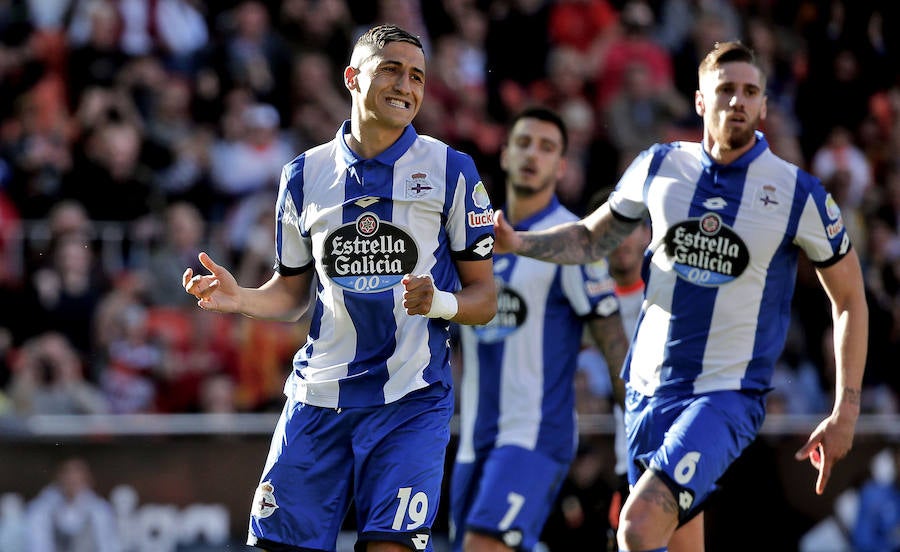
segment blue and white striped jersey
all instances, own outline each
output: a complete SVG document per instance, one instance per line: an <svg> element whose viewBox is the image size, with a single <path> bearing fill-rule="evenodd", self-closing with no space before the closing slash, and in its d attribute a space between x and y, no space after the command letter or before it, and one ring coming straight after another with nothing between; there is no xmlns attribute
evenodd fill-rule
<svg viewBox="0 0 900 552"><path fill-rule="evenodd" d="M633 388L645 395L660 393L702 393L719 390L769 389L774 364L782 350L788 326L799 250L803 250L811 261L821 266L838 261L851 248L838 206L816 178L772 154L762 133L757 132L757 144L729 166L716 164L698 143L678 142L654 146L642 153L624 173L608 202L614 214L637 220L649 214L653 236L644 262L645 300L623 375Z"/></svg>
<svg viewBox="0 0 900 552"><path fill-rule="evenodd" d="M285 385L285 393L300 402L325 407L371 406L389 403L432 384L453 385L449 365L449 321L407 315L402 305L402 277L407 273L431 275L438 289L456 291L460 285L454 261L491 259L493 242L492 205L472 159L429 136L419 136L410 125L394 145L373 159L362 159L346 146L344 135L350 133L347 120L332 141L306 151L284 167L276 209L276 270L282 274L297 273L314 266L318 280L308 340L294 356L293 371Z"/></svg>
<svg viewBox="0 0 900 552"><path fill-rule="evenodd" d="M472 462L475 454L505 445L515 445L531 450L541 450L558 461L567 462L573 457L577 439L574 408L574 373L583 333L583 319L589 316L608 316L618 312L618 303L613 292L614 283L608 275L605 261L586 266L572 265L564 266L509 254L499 254L494 256L494 274L498 289L498 309L494 319L485 326L461 327L463 366L460 393L460 440L457 459L461 462ZM516 230L539 230L578 219L555 199L544 210L516 225Z"/></svg>

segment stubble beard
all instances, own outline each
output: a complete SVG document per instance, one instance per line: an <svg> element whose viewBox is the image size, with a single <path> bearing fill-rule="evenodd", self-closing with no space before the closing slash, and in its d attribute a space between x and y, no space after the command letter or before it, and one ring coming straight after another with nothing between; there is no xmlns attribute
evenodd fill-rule
<svg viewBox="0 0 900 552"><path fill-rule="evenodd" d="M540 183L537 187L531 187L524 185L517 181L510 180L510 188L513 194L518 198L525 199L536 196L551 187L554 183L552 179L546 179Z"/></svg>
<svg viewBox="0 0 900 552"><path fill-rule="evenodd" d="M723 131L722 140L719 141L719 147L728 150L735 150L743 148L752 142L755 136L755 132L759 125L759 119L758 117L749 122L745 129L738 130L725 128Z"/></svg>

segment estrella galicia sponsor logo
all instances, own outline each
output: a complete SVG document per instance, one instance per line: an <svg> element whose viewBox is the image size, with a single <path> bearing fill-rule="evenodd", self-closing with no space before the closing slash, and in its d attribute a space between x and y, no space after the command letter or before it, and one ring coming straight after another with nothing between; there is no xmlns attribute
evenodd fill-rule
<svg viewBox="0 0 900 552"><path fill-rule="evenodd" d="M404 230L386 221L380 220L374 213L366 212L359 216L356 221L340 226L326 237L323 256L323 266L326 273L336 285L347 290L364 293L373 293L387 289L399 283L404 275L413 271L418 259L418 248L413 238Z"/></svg>
<svg viewBox="0 0 900 552"><path fill-rule="evenodd" d="M497 308L495 317L487 324L473 327L478 340L484 343L494 343L502 340L523 325L527 316L527 306L523 297L512 289L504 285L502 281L497 280Z"/></svg>
<svg viewBox="0 0 900 552"><path fill-rule="evenodd" d="M697 219L690 219L673 225L667 232L664 240L667 254L673 262L676 273L683 279L702 286L718 286L732 281L743 273L749 263L749 251L745 243L731 228L724 224L720 216L714 213L708 213Z"/></svg>
<svg viewBox="0 0 900 552"><path fill-rule="evenodd" d="M472 199L475 206L486 210L490 204L489 196L482 181L480 181L473 187Z"/></svg>
<svg viewBox="0 0 900 552"><path fill-rule="evenodd" d="M468 226L472 228L488 226L493 226L493 216L494 212L493 209L487 209L481 212L469 211L466 213Z"/></svg>

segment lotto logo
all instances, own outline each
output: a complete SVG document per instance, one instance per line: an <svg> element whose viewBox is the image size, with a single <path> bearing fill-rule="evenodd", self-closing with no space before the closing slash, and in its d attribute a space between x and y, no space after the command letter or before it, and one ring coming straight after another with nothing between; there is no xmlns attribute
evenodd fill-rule
<svg viewBox="0 0 900 552"><path fill-rule="evenodd" d="M430 535L428 534L416 533L411 539L411 541L416 550L425 550L427 546L429 539Z"/></svg>
<svg viewBox="0 0 900 552"><path fill-rule="evenodd" d="M478 242L473 250L473 252L480 256L485 258L491 253L493 249L494 239L492 236L487 236Z"/></svg>

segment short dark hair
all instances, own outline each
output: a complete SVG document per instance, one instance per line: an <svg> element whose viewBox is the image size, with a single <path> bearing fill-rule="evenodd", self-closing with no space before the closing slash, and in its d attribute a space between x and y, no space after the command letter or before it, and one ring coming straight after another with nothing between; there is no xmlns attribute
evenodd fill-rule
<svg viewBox="0 0 900 552"><path fill-rule="evenodd" d="M745 62L754 66L758 69L763 87L765 89L766 75L753 50L738 40L723 42L717 42L704 58L699 65L698 71L698 75L702 80L702 75L718 67L723 64L731 62Z"/></svg>
<svg viewBox="0 0 900 552"><path fill-rule="evenodd" d="M412 44L425 52L423 46L419 38L396 25L392 24L382 24L371 28L361 35L356 42L351 55L351 65L361 65L361 60L353 61L358 51L365 49L374 52L382 49L388 44L394 42L404 42Z"/></svg>
<svg viewBox="0 0 900 552"><path fill-rule="evenodd" d="M509 128L512 129L519 120L528 118L535 119L553 124L559 129L562 140L562 153L566 154L568 143L568 136L566 124L558 113L546 107L534 106L523 110L513 117L509 124Z"/></svg>

